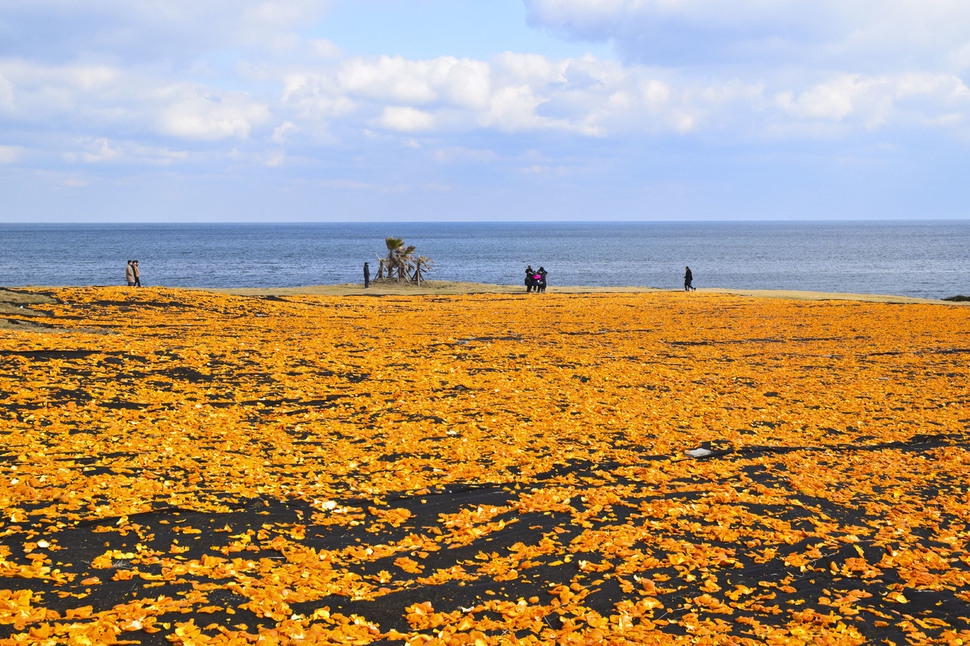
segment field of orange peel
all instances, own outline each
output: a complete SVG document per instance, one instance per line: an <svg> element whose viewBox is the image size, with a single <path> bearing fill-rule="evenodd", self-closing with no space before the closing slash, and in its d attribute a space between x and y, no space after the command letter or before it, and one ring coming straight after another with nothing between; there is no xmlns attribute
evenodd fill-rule
<svg viewBox="0 0 970 646"><path fill-rule="evenodd" d="M970 643L970 456L970 308L949 305L771 300L695 293L345 297L243 297L176 289L67 288L35 291L54 299L40 306L46 331L0 331L0 644L658 643L761 644Z"/></svg>

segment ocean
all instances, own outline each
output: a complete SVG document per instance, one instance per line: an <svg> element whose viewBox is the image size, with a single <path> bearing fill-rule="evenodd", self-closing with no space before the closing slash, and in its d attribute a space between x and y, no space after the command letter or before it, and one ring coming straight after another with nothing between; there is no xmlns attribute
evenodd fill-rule
<svg viewBox="0 0 970 646"><path fill-rule="evenodd" d="M0 286L124 284L125 260L138 258L143 285L190 287L283 287L361 282L363 263L368 260L376 273L377 259L386 253L385 237L399 237L435 263L428 279L521 285L526 264L547 269L550 292L558 285L595 286L641 286L668 289L682 288L685 265L691 267L696 288L769 289L886 294L938 299L970 293L970 220L966 221L800 222L589 222L458 223L164 224L0 224Z"/></svg>

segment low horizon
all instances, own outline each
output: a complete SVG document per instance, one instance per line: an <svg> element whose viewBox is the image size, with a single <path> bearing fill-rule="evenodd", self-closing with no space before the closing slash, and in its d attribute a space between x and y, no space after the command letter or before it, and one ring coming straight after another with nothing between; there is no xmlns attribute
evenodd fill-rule
<svg viewBox="0 0 970 646"><path fill-rule="evenodd" d="M723 224L731 223L806 224L922 223L926 224L970 222L970 217L899 218L790 219L694 219L690 220L654 219L600 220L596 219L542 220L437 220L430 219L400 220L200 220L160 220L135 222L120 220L89 220L83 221L61 220L33 221L0 221L0 226L7 225L118 225L141 226L167 225L379 225L438 224L444 225L467 224L491 225L514 224L595 224L603 225L618 224Z"/></svg>

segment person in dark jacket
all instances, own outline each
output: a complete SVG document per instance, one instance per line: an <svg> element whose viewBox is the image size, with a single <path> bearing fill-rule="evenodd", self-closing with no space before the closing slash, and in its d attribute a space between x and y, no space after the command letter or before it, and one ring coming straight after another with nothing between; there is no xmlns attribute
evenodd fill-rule
<svg viewBox="0 0 970 646"><path fill-rule="evenodd" d="M525 285L527 289L527 292L532 292L535 286L534 273L535 273L530 264L525 270Z"/></svg>
<svg viewBox="0 0 970 646"><path fill-rule="evenodd" d="M685 269L684 284L685 291L697 290L692 285L693 275L688 265Z"/></svg>
<svg viewBox="0 0 970 646"><path fill-rule="evenodd" d="M536 291L543 293L545 292L547 283L547 271L541 266L538 270L536 275L539 277L537 281Z"/></svg>

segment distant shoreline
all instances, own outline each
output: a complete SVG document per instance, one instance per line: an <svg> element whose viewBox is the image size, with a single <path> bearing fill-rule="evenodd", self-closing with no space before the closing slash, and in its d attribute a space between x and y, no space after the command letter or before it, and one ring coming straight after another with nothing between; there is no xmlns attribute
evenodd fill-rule
<svg viewBox="0 0 970 646"><path fill-rule="evenodd" d="M362 284L313 285L294 287L246 288L198 288L204 291L241 295L261 296L274 295L329 295L333 296L434 295L489 294L520 294L535 298L543 298L538 294L527 294L523 286L428 280L420 286L391 283L372 283L370 287L365 289ZM951 304L951 301L892 295L805 291L714 288L699 288L695 294L723 294L761 298L777 298L799 300L838 300L895 303L922 303ZM547 294L664 293L676 293L682 290L637 286L549 286Z"/></svg>
<svg viewBox="0 0 970 646"><path fill-rule="evenodd" d="M526 293L524 286L466 282L427 280L419 286L392 282L375 282L365 289L362 283L324 284L289 287L238 287L224 288L202 287L171 287L177 289L202 291L247 296L301 295L344 296L412 296L481 294L521 294L526 297L542 299L543 295ZM712 288L700 288L691 294L723 294L759 298L775 298L797 300L835 300L894 303L962 304L958 302L896 295L783 290ZM562 286L550 285L546 295L563 294L653 293L677 293L682 290L676 289L636 286ZM85 288L76 286L0 286L0 303L12 303L11 295L23 291L72 288ZM168 287L149 285L141 289ZM122 285L92 287L116 287L128 289Z"/></svg>

